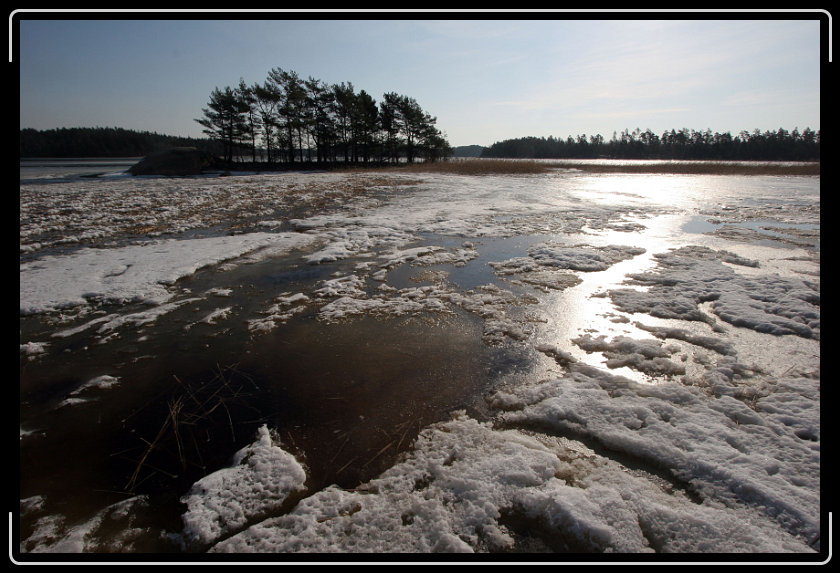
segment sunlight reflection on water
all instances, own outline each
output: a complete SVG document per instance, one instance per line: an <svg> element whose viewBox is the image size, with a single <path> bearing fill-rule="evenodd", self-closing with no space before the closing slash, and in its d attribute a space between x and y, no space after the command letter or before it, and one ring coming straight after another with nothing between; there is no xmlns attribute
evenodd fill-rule
<svg viewBox="0 0 840 573"><path fill-rule="evenodd" d="M567 352L583 363L604 369L606 360L602 352L587 352L573 341L583 335L603 336L608 342L621 335L640 340L657 340L652 335L633 324L640 318L617 310L609 298L608 291L612 289L645 289L626 283L630 276L651 271L656 265L655 254L688 245L720 246L721 241L710 235L686 233L684 227L696 217L683 212L647 217L624 217L626 221L639 224L633 232L585 229L585 233L556 238L569 245L584 244L596 246L619 245L644 248L645 252L630 259L616 263L603 271L578 273L582 283L564 290L551 292L540 305L547 320L538 330L534 339L539 343L551 345ZM628 367L612 368L612 373L643 383L656 382L651 376ZM666 326L674 322L643 315L644 324L648 326Z"/></svg>
<svg viewBox="0 0 840 573"><path fill-rule="evenodd" d="M608 289L620 287L628 274L642 272L652 264L651 252L647 252L629 260L618 263L606 270L581 274L582 283L563 291L551 293L542 305L547 319L534 338L538 341L565 350L580 361L593 366L603 367L604 359L601 353L588 353L572 342L581 335L605 336L608 340L618 336L632 336L638 338L653 338L648 334L636 328L624 314L617 311L605 293ZM638 381L648 381L647 376L623 366L613 372Z"/></svg>
<svg viewBox="0 0 840 573"><path fill-rule="evenodd" d="M696 202L697 194L709 184L703 178L695 176L691 178L678 175L657 175L631 174L619 176L590 176L582 177L579 186L571 192L586 200L613 205L619 203L637 206L646 206L655 205L666 208L687 208Z"/></svg>

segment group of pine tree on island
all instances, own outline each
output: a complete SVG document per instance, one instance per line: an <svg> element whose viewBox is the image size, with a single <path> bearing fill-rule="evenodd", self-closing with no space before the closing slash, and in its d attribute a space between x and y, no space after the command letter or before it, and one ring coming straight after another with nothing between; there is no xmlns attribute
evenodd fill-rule
<svg viewBox="0 0 840 573"><path fill-rule="evenodd" d="M279 168L310 163L319 166L427 162L462 156L523 159L589 159L593 158L758 161L820 161L820 131L792 129L742 131L736 135L705 130L671 129L658 135L647 129L624 130L608 140L600 135L561 138L533 136L502 140L487 147L476 145L453 148L436 125L436 118L424 111L414 98L388 91L379 102L364 90L357 92L351 82L330 85L315 78L302 79L296 72L273 68L262 83L247 84L242 78L235 87L214 88L198 122L209 139L183 138L115 128L64 128L42 131L27 128L20 131L20 157L135 157L173 146L193 146L220 157L227 165L250 163Z"/></svg>
<svg viewBox="0 0 840 573"><path fill-rule="evenodd" d="M363 89L357 93L350 82L330 85L311 77L303 80L296 72L273 68L263 83L248 85L241 79L236 87L214 88L201 118L196 119L210 138L221 143L223 159L228 163L237 155L271 163L311 162L319 164L338 162L345 164L396 162L403 160L410 163L416 160L435 161L451 156L452 149L444 136L436 127L436 119L424 111L414 98L391 92L385 94L379 103Z"/></svg>

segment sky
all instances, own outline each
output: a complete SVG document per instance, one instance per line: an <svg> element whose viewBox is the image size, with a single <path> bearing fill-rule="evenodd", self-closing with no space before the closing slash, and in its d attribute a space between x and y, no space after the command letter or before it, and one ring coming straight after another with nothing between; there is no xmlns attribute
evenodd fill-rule
<svg viewBox="0 0 840 573"><path fill-rule="evenodd" d="M279 68L331 84L348 82L380 101L387 91L413 97L436 122L452 146L483 145L517 137L560 137L601 134L608 140L615 132L651 129L655 133L684 128L722 132L820 129L820 65L830 66L830 39L821 35L820 12L761 13L745 18L677 12L651 13L479 12L466 15L442 12L211 13L170 14L134 12L84 13L18 11L11 38L20 47L15 59L20 72L20 128L115 127L180 136L204 137L198 122L214 88L264 82L272 68Z"/></svg>

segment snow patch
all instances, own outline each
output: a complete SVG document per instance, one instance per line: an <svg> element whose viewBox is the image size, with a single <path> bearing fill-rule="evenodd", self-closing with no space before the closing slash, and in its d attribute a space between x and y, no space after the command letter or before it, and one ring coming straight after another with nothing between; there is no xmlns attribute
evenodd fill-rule
<svg viewBox="0 0 840 573"><path fill-rule="evenodd" d="M269 249L271 254L305 246L315 240L307 235L288 233L252 233L243 235L183 240L169 240L109 249L86 248L64 256L46 256L36 261L20 264L20 311L22 315L46 312L96 301L119 303L140 302L157 305L164 303L173 296L168 287L179 279L192 274L201 268L237 258L247 253Z"/></svg>
<svg viewBox="0 0 840 573"><path fill-rule="evenodd" d="M291 494L303 490L306 477L304 469L292 455L283 450L278 437L264 425L258 429L256 440L236 453L230 467L219 470L194 483L190 491L180 499L188 507L182 518L184 523L183 535L188 544L206 545L279 508Z"/></svg>
<svg viewBox="0 0 840 573"><path fill-rule="evenodd" d="M288 513L261 521L210 547L213 553L286 553L317 552L345 553L444 552L481 552L510 550L516 546L516 532L508 524L524 524L551 551L602 552L745 552L811 551L805 543L772 521L757 519L758 510L742 506L733 511L718 501L696 505L692 500L565 439L529 434L516 429L499 430L459 412L452 421L434 425L422 431L407 457L375 479L350 491L331 486L304 498Z"/></svg>
<svg viewBox="0 0 840 573"><path fill-rule="evenodd" d="M732 325L770 334L781 335L791 334L807 338L820 339L819 286L799 279L770 275L747 277L737 274L733 268L725 264L739 259L724 251L716 251L703 247L687 247L653 256L658 262L658 268L651 272L633 275L628 283L646 286L647 290L617 289L609 291L610 297L619 309L631 313L646 313L656 317L706 322L715 326L716 320L699 308L702 303L711 302L711 309L720 319Z"/></svg>

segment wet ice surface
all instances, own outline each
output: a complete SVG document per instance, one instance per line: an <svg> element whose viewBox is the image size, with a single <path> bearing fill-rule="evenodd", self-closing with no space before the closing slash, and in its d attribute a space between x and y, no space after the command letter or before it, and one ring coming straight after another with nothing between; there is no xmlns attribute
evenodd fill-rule
<svg viewBox="0 0 840 573"><path fill-rule="evenodd" d="M19 551L29 556L49 552L813 552L820 550L819 179L808 177L601 175L558 171L545 176L483 176L309 173L173 179L113 177L21 186L20 475Z"/></svg>

